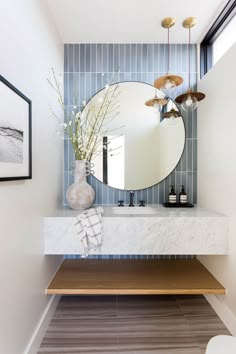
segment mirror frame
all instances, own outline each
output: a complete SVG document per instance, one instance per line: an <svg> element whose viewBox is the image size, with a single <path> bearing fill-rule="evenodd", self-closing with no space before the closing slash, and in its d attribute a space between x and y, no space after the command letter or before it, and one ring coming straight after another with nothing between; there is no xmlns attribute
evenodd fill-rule
<svg viewBox="0 0 236 354"><path fill-rule="evenodd" d="M181 114L182 122L183 120L184 134L184 140L183 149L178 161L174 167L170 172L168 175L158 182L144 188L138 189L120 189L105 183L99 179L93 174L92 173L93 178L99 182L107 186L107 187L122 191L131 191L129 190L139 191L154 187L155 186L167 179L176 168L183 156L186 144L186 126L183 118L182 113L174 100L169 96L165 95L164 97L166 97L172 101L175 105L178 110ZM115 82L109 85L115 85L125 83L137 83L144 84L148 86L153 87L154 90L157 90L162 91L158 89L157 89L151 84L141 81L129 81L125 80L123 81ZM98 91L87 101L85 106L81 112L82 113L85 108L94 98L99 93L104 90L104 87ZM166 94L163 92L162 90L163 94Z"/></svg>

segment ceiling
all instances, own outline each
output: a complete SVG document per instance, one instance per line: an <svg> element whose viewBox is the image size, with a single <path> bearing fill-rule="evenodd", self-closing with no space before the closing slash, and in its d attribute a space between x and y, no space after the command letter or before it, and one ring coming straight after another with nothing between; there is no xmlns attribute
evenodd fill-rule
<svg viewBox="0 0 236 354"><path fill-rule="evenodd" d="M206 33L228 0L126 0L46 0L53 20L64 43L156 43L163 43L167 41L167 31L161 27L161 20L166 17L172 16L176 18L176 23L175 27L171 29L170 37L171 43L185 43L189 40L187 32L182 26L182 21L189 16L193 16L197 18L198 22L197 26L192 29L192 43L200 43Z"/></svg>

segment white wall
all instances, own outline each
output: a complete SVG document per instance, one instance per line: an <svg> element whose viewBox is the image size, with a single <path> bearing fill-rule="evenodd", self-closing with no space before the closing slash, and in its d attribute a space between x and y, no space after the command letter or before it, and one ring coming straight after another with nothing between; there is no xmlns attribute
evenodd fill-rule
<svg viewBox="0 0 236 354"><path fill-rule="evenodd" d="M62 193L62 143L56 139L56 124L49 116L49 102L55 102L55 96L49 88L46 79L52 66L58 71L62 72L63 58L63 48L48 16L43 0L0 0L0 41L1 45L0 66L0 74L32 100L33 108L32 120L33 128L33 179L25 181L0 182L0 260L1 264L0 269L1 288L0 295L1 310L0 323L0 353L9 354L18 354L23 353L51 297L44 295L45 288L62 260L58 257L43 257L43 242L42 217L52 211L59 204Z"/></svg>
<svg viewBox="0 0 236 354"><path fill-rule="evenodd" d="M236 185L236 111L235 92L236 72L235 68L236 56L236 43L204 77L199 84L199 90L206 93L206 99L199 104L198 117L198 133L199 137L198 148L198 202L200 206L210 208L223 213L230 217L230 256L208 256L200 257L201 262L205 265L226 288L227 292L226 296L215 297L211 296L207 297L209 301L234 335L236 335Z"/></svg>

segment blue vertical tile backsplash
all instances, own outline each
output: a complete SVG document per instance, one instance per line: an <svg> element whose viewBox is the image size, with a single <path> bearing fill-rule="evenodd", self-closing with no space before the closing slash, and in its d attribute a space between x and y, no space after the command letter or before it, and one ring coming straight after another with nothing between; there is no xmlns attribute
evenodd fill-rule
<svg viewBox="0 0 236 354"><path fill-rule="evenodd" d="M64 49L64 97L67 111L71 111L74 103L81 105L83 101L88 101L95 93L103 88L107 82L110 82L118 68L117 81L139 81L152 84L157 77L165 75L166 71L167 44L65 44ZM195 111L190 113L182 112L186 130L186 141L183 155L175 169L167 178L155 186L139 191L135 191L135 200L143 199L149 204L155 204L162 203L167 200L169 191L169 184L175 184L177 191L180 184L185 184L189 202L193 203L197 203L197 113ZM171 51L170 72L182 76L185 82L176 89L175 96L185 92L188 88L188 49L186 44L171 44ZM123 199L128 202L129 192L115 189L103 184L91 175L87 180L94 188L96 192L95 204L116 204L118 199ZM73 177L71 173L72 161L75 159L71 145L65 139L64 152L64 192L66 191L69 185L73 183ZM191 45L191 87L196 89L197 79L197 45ZM64 193L64 203L67 204Z"/></svg>

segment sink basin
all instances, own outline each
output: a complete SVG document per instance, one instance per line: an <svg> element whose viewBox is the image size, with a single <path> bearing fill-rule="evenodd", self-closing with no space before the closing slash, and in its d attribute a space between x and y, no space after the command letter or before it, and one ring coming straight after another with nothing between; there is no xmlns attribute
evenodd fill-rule
<svg viewBox="0 0 236 354"><path fill-rule="evenodd" d="M126 215L152 215L157 213L158 212L154 209L156 208L146 207L114 207L112 208L112 212L113 214Z"/></svg>

